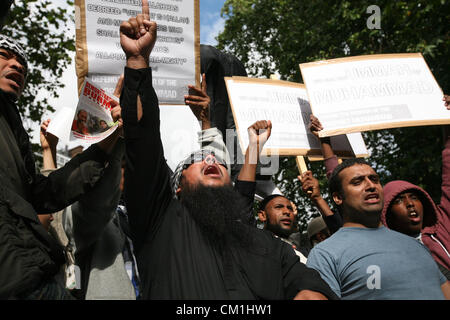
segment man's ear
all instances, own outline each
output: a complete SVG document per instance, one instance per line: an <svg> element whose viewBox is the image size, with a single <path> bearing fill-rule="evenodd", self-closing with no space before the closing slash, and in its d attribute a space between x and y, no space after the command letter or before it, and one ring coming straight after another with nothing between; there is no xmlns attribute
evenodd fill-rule
<svg viewBox="0 0 450 320"><path fill-rule="evenodd" d="M181 191L181 187L178 187L176 191L176 195L179 196L179 194Z"/></svg>
<svg viewBox="0 0 450 320"><path fill-rule="evenodd" d="M267 217L265 211L263 210L259 210L258 213L258 217L261 222L265 222L267 221Z"/></svg>
<svg viewBox="0 0 450 320"><path fill-rule="evenodd" d="M342 204L343 200L342 196L337 192L333 192L332 196L333 200L338 206Z"/></svg>

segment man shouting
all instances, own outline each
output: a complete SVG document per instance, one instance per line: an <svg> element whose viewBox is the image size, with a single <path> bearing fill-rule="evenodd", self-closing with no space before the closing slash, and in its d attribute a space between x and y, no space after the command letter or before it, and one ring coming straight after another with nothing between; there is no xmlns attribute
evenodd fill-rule
<svg viewBox="0 0 450 320"><path fill-rule="evenodd" d="M121 44L127 58L124 83L121 100L127 160L125 175L125 195L142 284L143 299L318 299L335 298L334 294L321 278L317 272L302 265L290 246L276 238L272 234L255 228L242 222L250 210L244 203L243 191L238 192L232 187L226 161L217 158L213 152L206 150L195 151L181 164L171 179L170 170L165 160L160 134L158 101L152 85L152 74L149 65L149 56L156 40L156 23L149 20L148 1L143 1L143 13L122 23L120 29ZM250 139L256 143L249 146L249 152L261 149L259 139Z"/></svg>

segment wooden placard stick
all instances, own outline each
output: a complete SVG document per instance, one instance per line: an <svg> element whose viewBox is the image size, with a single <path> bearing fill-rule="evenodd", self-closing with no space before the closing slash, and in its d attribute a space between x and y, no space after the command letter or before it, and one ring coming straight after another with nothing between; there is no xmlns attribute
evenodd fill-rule
<svg viewBox="0 0 450 320"><path fill-rule="evenodd" d="M297 166L300 173L301 176L304 172L308 171L308 169L303 156L297 156L296 159ZM313 191L310 189L308 189L307 192L307 194L311 194Z"/></svg>

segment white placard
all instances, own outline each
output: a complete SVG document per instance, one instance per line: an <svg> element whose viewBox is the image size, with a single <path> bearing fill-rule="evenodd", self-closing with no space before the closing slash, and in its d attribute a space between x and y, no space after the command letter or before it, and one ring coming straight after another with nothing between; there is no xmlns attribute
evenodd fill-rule
<svg viewBox="0 0 450 320"><path fill-rule="evenodd" d="M188 93L187 85L195 85L198 78L199 48L198 21L199 4L198 0L159 0L157 1L149 1L150 19L158 24L157 40L150 56L150 66L152 67L153 85L161 104L184 104L184 95ZM121 22L142 13L142 4L140 0L76 0L77 28L77 73L80 78L88 75L94 83L110 94L113 93L117 79L123 72L126 61L125 55L120 45L120 34L119 29Z"/></svg>
<svg viewBox="0 0 450 320"><path fill-rule="evenodd" d="M306 90L304 85L278 80L254 79L242 77L225 78L234 118L242 151L245 152L248 145L248 139L247 128L258 120L272 120L272 135L264 147L263 153L289 156L304 155L322 155L319 141L308 129L311 111L309 104ZM358 138L353 136L353 141L359 142L355 151L345 135L338 136L331 139L332 146L337 156L351 157L357 155L367 157L368 153L360 133Z"/></svg>
<svg viewBox="0 0 450 320"><path fill-rule="evenodd" d="M179 162L185 159L191 152L199 149L200 145L198 142L198 133L201 129L199 123L188 106L172 105L160 105L160 129L165 158L169 167L174 171ZM56 136L61 140L67 143L70 141L72 123L74 118L75 110L71 108L64 107L59 110L51 117L51 121L46 131ZM87 146L93 141L85 141Z"/></svg>
<svg viewBox="0 0 450 320"><path fill-rule="evenodd" d="M444 124L450 123L450 112L444 106L443 99L443 92L434 78L421 54L384 54L344 58L301 64L300 67L314 115L320 120L324 128L319 136L329 136L339 134L397 127Z"/></svg>
<svg viewBox="0 0 450 320"><path fill-rule="evenodd" d="M161 138L163 145L165 158L169 167L174 171L179 162L183 160L192 152L200 148L198 141L198 133L201 130L199 122L193 114L189 106L171 105L160 105L160 126Z"/></svg>

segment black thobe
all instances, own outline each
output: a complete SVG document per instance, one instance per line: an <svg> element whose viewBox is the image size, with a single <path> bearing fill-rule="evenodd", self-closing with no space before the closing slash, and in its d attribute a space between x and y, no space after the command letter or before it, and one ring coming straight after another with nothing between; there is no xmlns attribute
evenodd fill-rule
<svg viewBox="0 0 450 320"><path fill-rule="evenodd" d="M270 233L242 223L242 228L252 237L254 245L249 247L232 244L222 253L204 234L186 208L172 194L170 183L170 171L165 161L160 134L160 122L158 102L152 83L151 69L136 70L125 68L125 77L121 100L126 148L125 197L141 280L143 299L292 299L300 290L307 289L320 292L329 297L335 297L326 283L322 280L317 272L301 263L290 246L276 238ZM137 116L137 98L139 94L143 105L143 117L138 123ZM252 187L240 181L237 185L241 193L253 192Z"/></svg>

